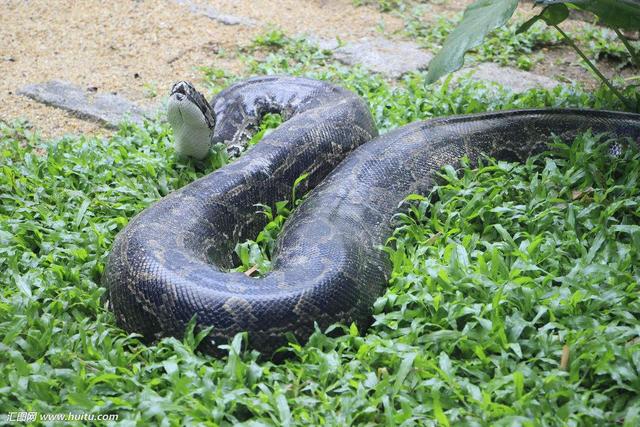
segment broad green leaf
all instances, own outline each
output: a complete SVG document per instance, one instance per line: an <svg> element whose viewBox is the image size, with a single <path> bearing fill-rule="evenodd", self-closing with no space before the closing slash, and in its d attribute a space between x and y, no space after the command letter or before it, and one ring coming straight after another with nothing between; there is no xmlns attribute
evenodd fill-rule
<svg viewBox="0 0 640 427"><path fill-rule="evenodd" d="M614 231L631 234L635 233L640 232L640 226L636 225L616 225L611 227L611 230Z"/></svg>
<svg viewBox="0 0 640 427"><path fill-rule="evenodd" d="M74 223L74 227L79 227L91 202L89 199L84 199L80 207L77 212Z"/></svg>
<svg viewBox="0 0 640 427"><path fill-rule="evenodd" d="M279 415L279 420L280 418L281 425L286 426L291 425L291 415L290 408L287 401L285 394L279 394L276 398L276 403Z"/></svg>
<svg viewBox="0 0 640 427"><path fill-rule="evenodd" d="M506 23L513 14L518 4L518 0L478 0L466 9L462 19L457 28L449 35L442 48L430 63L427 78L427 83L433 83L441 77L462 67L465 53L471 49L479 45L487 34L494 29Z"/></svg>
<svg viewBox="0 0 640 427"><path fill-rule="evenodd" d="M403 382L409 373L413 365L414 360L418 353L408 353L404 358L401 363L396 376L396 380L393 388L397 391L399 390Z"/></svg>
<svg viewBox="0 0 640 427"><path fill-rule="evenodd" d="M438 359L440 368L445 374L450 375L451 375L452 371L452 365L451 361L449 357L446 352L441 352Z"/></svg>
<svg viewBox="0 0 640 427"><path fill-rule="evenodd" d="M520 26L516 32L516 35L527 31L533 24L539 20L543 20L547 25L557 25L564 21L569 15L569 9L563 4L553 4L543 9L543 11L539 14L530 19Z"/></svg>
<svg viewBox="0 0 640 427"><path fill-rule="evenodd" d="M15 282L19 290L27 296L30 297L32 296L32 292L31 287L26 279L22 276L18 276L15 278Z"/></svg>
<svg viewBox="0 0 640 427"><path fill-rule="evenodd" d="M450 423L445 413L444 413L440 398L440 393L437 389L432 391L433 406L433 410L437 421L440 426L449 427Z"/></svg>
<svg viewBox="0 0 640 427"><path fill-rule="evenodd" d="M546 5L562 3L569 3L579 8L590 12L596 15L602 23L614 28L622 28L630 30L640 30L640 1L634 0L574 0L570 1L564 0L537 0L536 3Z"/></svg>
<svg viewBox="0 0 640 427"><path fill-rule="evenodd" d="M428 199L424 196L419 194L409 194L405 199L405 201L424 201Z"/></svg>
<svg viewBox="0 0 640 427"><path fill-rule="evenodd" d="M628 427L637 426L640 422L640 405L637 401L629 406L624 417L624 422L623 427Z"/></svg>
<svg viewBox="0 0 640 427"><path fill-rule="evenodd" d="M513 378L516 394L516 399L520 399L523 396L524 392L524 377L522 373L523 372L517 371L513 373Z"/></svg>
<svg viewBox="0 0 640 427"><path fill-rule="evenodd" d="M547 25L557 25L567 19L569 15L569 9L563 4L556 4L545 8L541 14L543 18Z"/></svg>

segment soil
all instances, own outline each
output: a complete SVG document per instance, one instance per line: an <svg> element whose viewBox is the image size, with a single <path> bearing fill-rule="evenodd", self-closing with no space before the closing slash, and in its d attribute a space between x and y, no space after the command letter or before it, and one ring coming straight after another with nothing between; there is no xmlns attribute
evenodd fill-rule
<svg viewBox="0 0 640 427"><path fill-rule="evenodd" d="M97 124L78 119L63 111L34 102L15 93L23 85L55 79L66 80L85 87L96 87L99 92L114 92L142 105L156 105L176 80L185 79L197 82L202 77L197 67L213 65L233 73L240 69L240 62L232 55L216 56L220 50L232 53L251 42L255 36L271 27L282 28L287 34L310 33L332 38L338 35L346 41L376 34L376 25L382 23L393 32L402 27L401 19L387 14L381 14L373 7L354 7L349 0L308 0L302 8L298 0L278 0L215 1L213 6L222 13L252 18L258 24L252 27L241 25L231 26L222 24L205 16L192 14L187 6L168 0L102 2L98 1L3 1L0 23L0 93L5 101L0 104L0 120L9 121L19 118L28 119L45 137L54 137L69 133L109 133Z"/></svg>
<svg viewBox="0 0 640 427"><path fill-rule="evenodd" d="M212 66L234 73L243 70L237 55L240 48L249 44L259 34L270 28L279 28L289 35L312 34L321 38L339 38L348 42L362 37L379 35L380 27L388 34L398 34L403 28L402 19L392 13L383 13L373 6L355 6L353 0L239 0L193 1L202 5L209 4L221 13L252 19L255 25L226 25L202 15L192 13L188 6L174 0L122 0L113 2L60 0L18 1L11 0L3 2L0 18L0 93L5 101L0 104L0 120L27 119L44 137L57 137L68 133L105 134L110 132L97 124L78 119L64 111L37 103L17 94L17 90L24 85L56 79L65 80L100 92L117 93L145 107L157 106L175 80L184 79L198 83L202 76L197 67ZM432 18L442 15L453 16L470 4L472 0L441 0L426 3L427 10ZM581 69L577 74L588 79L588 74ZM562 70L553 69L555 74Z"/></svg>

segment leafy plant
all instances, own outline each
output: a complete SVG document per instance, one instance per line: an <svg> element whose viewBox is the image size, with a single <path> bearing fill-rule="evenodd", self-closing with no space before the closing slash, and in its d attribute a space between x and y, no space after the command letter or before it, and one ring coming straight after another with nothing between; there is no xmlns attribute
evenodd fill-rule
<svg viewBox="0 0 640 427"><path fill-rule="evenodd" d="M258 142L275 128L282 123L282 117L278 114L268 113L264 115L261 121L259 128L248 142L248 146L250 147L254 145Z"/></svg>
<svg viewBox="0 0 640 427"><path fill-rule="evenodd" d="M629 54L628 50L620 40L614 31L608 28L596 27L590 25L581 32L572 36L585 46L587 55L594 60L610 59L616 62L619 69L629 66L633 66L633 60ZM636 42L635 45L640 47L640 43Z"/></svg>
<svg viewBox="0 0 640 427"><path fill-rule="evenodd" d="M632 60L640 68L640 55L619 29L640 30L640 4L632 0L615 1L611 0L576 0L572 1L550 0L537 0L536 3L544 6L542 11L521 26L518 32L528 31L536 21L543 21L548 25L554 27L558 32L577 53L597 76L623 103L628 110L640 111L640 95L636 94L635 103L614 86L598 69L577 45L571 37L558 26L569 16L569 6L579 8L594 13L603 23L612 27L627 49ZM463 64L465 53L479 44L491 30L505 24L515 11L519 0L476 0L466 11L460 24L448 37L442 49L431 62L427 82L433 82L449 72L459 69Z"/></svg>
<svg viewBox="0 0 640 427"><path fill-rule="evenodd" d="M505 24L515 11L519 0L478 0L466 9L461 22L456 29L449 34L441 50L430 63L427 78L428 83L434 82L443 75L461 68L464 62L464 54L469 50L479 45L489 32Z"/></svg>
<svg viewBox="0 0 640 427"><path fill-rule="evenodd" d="M509 24L492 31L482 43L471 50L474 60L495 62L504 65L511 65L528 71L542 57L535 51L542 47L552 46L560 44L562 40L559 35L549 32L541 25L534 25L526 34L518 35L516 33L518 26L514 24ZM426 23L422 21L421 14L417 13L405 18L405 33L426 48L432 50L439 49L455 26L454 21L450 19L440 18L434 23ZM594 33L588 40L603 43L599 33ZM602 46L603 51L607 46Z"/></svg>
<svg viewBox="0 0 640 427"><path fill-rule="evenodd" d="M254 45L258 46L274 48L278 48L282 47L286 45L288 41L288 37L285 32L280 29L274 28L270 30L257 36L254 40Z"/></svg>
<svg viewBox="0 0 640 427"><path fill-rule="evenodd" d="M637 0L538 0L538 3L545 5L564 4L569 4L592 13L597 16L602 23L613 28L621 28L631 30L637 30L640 26L640 6Z"/></svg>
<svg viewBox="0 0 640 427"><path fill-rule="evenodd" d="M158 88L156 83L154 82L147 82L143 84L143 90L145 97L150 98L155 98L158 94Z"/></svg>

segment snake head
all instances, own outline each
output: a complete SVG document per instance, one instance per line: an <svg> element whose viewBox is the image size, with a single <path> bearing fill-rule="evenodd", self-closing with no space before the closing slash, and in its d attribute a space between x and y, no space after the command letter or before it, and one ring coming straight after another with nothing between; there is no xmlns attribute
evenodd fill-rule
<svg viewBox="0 0 640 427"><path fill-rule="evenodd" d="M211 143L211 136L215 123L215 116L212 108L205 98L190 82L181 81L174 84L171 90L168 103L168 120L174 131L176 146L176 151L179 155L201 159L205 158L208 154Z"/></svg>

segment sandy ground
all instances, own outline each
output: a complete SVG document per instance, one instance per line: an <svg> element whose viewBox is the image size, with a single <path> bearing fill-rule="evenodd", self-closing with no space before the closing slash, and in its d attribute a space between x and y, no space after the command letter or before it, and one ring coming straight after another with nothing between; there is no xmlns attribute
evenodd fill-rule
<svg viewBox="0 0 640 427"><path fill-rule="evenodd" d="M112 2L55 0L51 1L1 1L0 28L0 91L5 102L0 104L0 120L10 121L17 118L28 119L44 136L54 137L69 133L108 133L98 125L75 118L68 113L37 103L15 93L25 84L42 82L53 79L67 80L85 87L98 87L98 92L117 93L143 105L156 105L175 80L186 79L198 82L201 74L196 67L212 65L234 73L241 66L232 54L270 26L283 29L287 34L310 33L329 38L337 36L347 41L376 34L376 26L382 24L391 32L402 28L401 20L389 14L382 14L372 7L353 7L351 0L312 0L308 1L292 0L267 1L263 0L241 1L222 0L209 3L222 13L246 17L256 20L256 26L231 26L191 13L188 7L169 0L134 1L117 0ZM233 53L222 57L215 54L221 50Z"/></svg>
<svg viewBox="0 0 640 427"><path fill-rule="evenodd" d="M37 103L17 94L17 90L24 85L56 79L65 80L89 88L97 88L98 93L117 93L145 107L158 106L174 81L184 79L198 83L202 75L197 67L212 66L232 73L241 71L241 63L236 57L240 47L248 45L256 36L270 28L280 28L290 35L306 33L329 39L337 37L345 41L378 35L381 28L389 35L401 32L404 24L399 17L370 6L355 7L352 0L193 0L199 4L212 6L221 13L251 19L256 25L230 26L191 12L189 7L176 0L117 0L110 2L91 0L79 2L70 0L0 1L0 89L4 102L0 104L0 120L27 119L44 137L57 137L68 133L105 134L110 132L94 123L78 119L64 111ZM545 75L566 73L570 78L596 82L574 60L576 55L563 49L536 66L533 71ZM425 2L424 20L434 20L443 15L452 16L465 8L474 0L442 0ZM532 14L530 5L520 6L519 13ZM613 68L608 75L617 73Z"/></svg>

